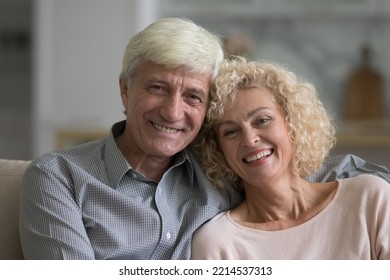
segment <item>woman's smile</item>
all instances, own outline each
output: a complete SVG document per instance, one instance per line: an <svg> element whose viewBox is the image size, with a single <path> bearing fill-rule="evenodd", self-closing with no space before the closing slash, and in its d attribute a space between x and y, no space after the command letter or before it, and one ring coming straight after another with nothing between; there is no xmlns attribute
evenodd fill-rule
<svg viewBox="0 0 390 280"><path fill-rule="evenodd" d="M248 163L252 163L265 158L272 154L273 153L273 149L265 149L267 150L263 150L254 154L252 153L254 155L249 155L243 158L243 162Z"/></svg>

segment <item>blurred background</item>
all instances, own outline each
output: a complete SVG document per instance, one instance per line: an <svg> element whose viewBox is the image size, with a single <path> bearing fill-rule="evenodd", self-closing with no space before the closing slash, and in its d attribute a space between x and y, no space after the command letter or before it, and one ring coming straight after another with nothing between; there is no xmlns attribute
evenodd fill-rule
<svg viewBox="0 0 390 280"><path fill-rule="evenodd" d="M304 79L312 81L316 86L323 101L337 122L338 143L332 154L351 153L362 157L367 160L390 168L390 1L383 0L148 0L0 0L0 158L19 159L32 159L46 152L105 136L113 123L123 118L118 85L118 80L123 52L130 37L156 19L169 16L189 18L223 38L226 52L244 54L253 59L271 61L286 65Z"/></svg>

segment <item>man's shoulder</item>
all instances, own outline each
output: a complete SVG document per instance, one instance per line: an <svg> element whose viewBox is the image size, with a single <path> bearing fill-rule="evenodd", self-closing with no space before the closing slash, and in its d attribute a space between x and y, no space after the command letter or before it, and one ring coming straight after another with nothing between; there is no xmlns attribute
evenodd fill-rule
<svg viewBox="0 0 390 280"><path fill-rule="evenodd" d="M321 182L332 181L339 179L348 178L364 174L373 174L385 179L386 181L390 182L390 171L385 167L368 162L361 158L355 155L348 154L346 155L332 155L327 157L322 164L318 171L306 178L310 181L323 181Z"/></svg>
<svg viewBox="0 0 390 280"><path fill-rule="evenodd" d="M57 168L61 166L63 167L70 163L81 165L86 162L89 162L97 160L103 156L104 149L105 145L105 139L99 139L92 141L88 142L74 146L59 150L48 152L33 160L30 166L37 166L41 168L48 169Z"/></svg>

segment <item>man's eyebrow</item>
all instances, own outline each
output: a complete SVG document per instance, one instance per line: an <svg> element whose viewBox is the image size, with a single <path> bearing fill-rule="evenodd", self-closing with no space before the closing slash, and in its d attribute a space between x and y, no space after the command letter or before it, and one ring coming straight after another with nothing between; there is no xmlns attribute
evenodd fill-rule
<svg viewBox="0 0 390 280"><path fill-rule="evenodd" d="M204 96L202 97L207 97L208 90L206 93L203 89L195 87L188 87L190 88L186 88L186 90L197 95Z"/></svg>
<svg viewBox="0 0 390 280"><path fill-rule="evenodd" d="M207 97L208 90L205 92L202 88L198 87L190 86L185 88L185 91L194 93L195 94L203 96L203 97ZM165 79L157 77L150 77L144 81L147 83L159 83L167 85L171 84L165 80Z"/></svg>
<svg viewBox="0 0 390 280"><path fill-rule="evenodd" d="M164 79L157 77L152 77L154 76L150 77L146 79L145 80L146 83L152 83L156 82L161 83L167 83Z"/></svg>

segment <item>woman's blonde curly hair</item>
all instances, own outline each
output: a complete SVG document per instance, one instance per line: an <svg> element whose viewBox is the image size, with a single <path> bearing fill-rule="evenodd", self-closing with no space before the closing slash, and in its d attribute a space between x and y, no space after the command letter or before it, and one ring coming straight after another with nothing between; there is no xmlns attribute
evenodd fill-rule
<svg viewBox="0 0 390 280"><path fill-rule="evenodd" d="M223 61L211 90L208 110L201 134L195 147L196 151L201 159L202 167L208 176L217 187L222 188L226 182L238 186L240 179L228 165L218 145L217 135L214 129L214 124L223 117L225 107L232 105L238 91L249 88L262 87L269 89L274 96L277 103L284 109L286 116L286 121L290 129L289 137L294 149L293 155L296 166L296 171L301 177L305 177L317 170L335 143L335 128L330 117L319 98L314 86L309 83L299 81L294 73L279 65L263 62L247 62L245 58L235 57Z"/></svg>

